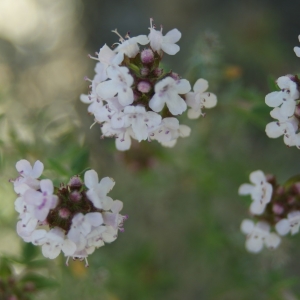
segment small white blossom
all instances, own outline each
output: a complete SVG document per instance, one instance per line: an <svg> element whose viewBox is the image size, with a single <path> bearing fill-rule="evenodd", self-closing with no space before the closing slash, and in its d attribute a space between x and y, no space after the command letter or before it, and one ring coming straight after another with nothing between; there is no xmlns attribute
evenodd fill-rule
<svg viewBox="0 0 300 300"><path fill-rule="evenodd" d="M244 219L241 225L241 231L247 235L246 244L246 248L249 252L256 253L260 252L264 245L270 249L274 249L278 247L281 241L280 237L275 233L270 233L270 225L267 223L262 221L255 224L252 220Z"/></svg>
<svg viewBox="0 0 300 300"><path fill-rule="evenodd" d="M268 137L273 138L277 138L281 136L282 135L284 135L284 143L288 146L293 146L297 144L298 145L296 134L296 132L298 129L298 122L297 118L293 116L291 117L287 117L283 115L282 114L280 108L276 107L270 113L270 115L274 118L278 120L277 122L272 122L268 124L267 125L265 130Z"/></svg>
<svg viewBox="0 0 300 300"><path fill-rule="evenodd" d="M39 189L40 184L39 180L37 180L41 175L43 171L44 167L43 162L42 164L39 160L35 162L33 168L27 160L23 159L16 163L16 168L20 175L16 180L12 181L14 185L14 189L17 194L23 194L28 188L29 187L36 190Z"/></svg>
<svg viewBox="0 0 300 300"><path fill-rule="evenodd" d="M205 115L201 112L203 108L211 108L217 105L217 96L209 92L205 92L208 88L208 82L204 79L198 79L195 84L193 88L194 92L191 92L187 93L186 98L186 104L192 108L188 110L188 117L191 119L196 119L201 115Z"/></svg>
<svg viewBox="0 0 300 300"><path fill-rule="evenodd" d="M278 91L272 92L267 95L266 94L265 100L266 104L271 107L278 107L281 105L280 109L280 113L284 116L289 117L293 115L295 110L296 103L295 100L299 99L299 94L297 84L288 76L282 76L277 79L277 84L281 90L282 91Z"/></svg>
<svg viewBox="0 0 300 300"><path fill-rule="evenodd" d="M294 211L290 213L289 213L287 217L287 219L283 219L278 222L275 227L277 231L280 235L285 235L289 233L290 231L292 235L293 235L299 232L300 222L300 211Z"/></svg>
<svg viewBox="0 0 300 300"><path fill-rule="evenodd" d="M25 213L19 215L20 220L17 224L17 232L20 237L26 242L29 242L31 239L31 235L36 228L38 224L38 220L32 216L29 212L25 212Z"/></svg>
<svg viewBox="0 0 300 300"><path fill-rule="evenodd" d="M51 209L55 208L57 204L58 198L56 195L53 195L54 189L52 181L48 179L43 179L45 180L41 180L40 185L41 192L36 191L32 189L27 190L24 195L24 200L27 204L31 205L31 209L30 213L36 218L40 221L44 221L46 218L50 210Z"/></svg>
<svg viewBox="0 0 300 300"><path fill-rule="evenodd" d="M106 210L111 208L112 203L112 198L108 197L107 194L113 187L115 183L111 178L107 177L103 178L99 183L98 175L94 170L90 170L85 172L84 179L85 185L90 189L86 192L87 196L92 202L95 207L100 209L102 208Z"/></svg>
<svg viewBox="0 0 300 300"><path fill-rule="evenodd" d="M296 55L296 56L300 57L300 47L294 47L294 51ZM298 37L298 38L300 42L300 34Z"/></svg>
<svg viewBox="0 0 300 300"><path fill-rule="evenodd" d="M156 51L160 54L161 50L170 55L175 55L180 49L180 48L176 43L180 40L181 36L181 32L176 29L169 31L164 37L162 33L162 27L160 31L156 30L152 24L153 19L150 19L150 33L148 36L152 50Z"/></svg>
<svg viewBox="0 0 300 300"><path fill-rule="evenodd" d="M133 83L133 77L129 73L128 67L109 66L107 69L107 73L110 80L103 82L99 83L96 90L99 96L104 99L113 98L117 93L118 100L120 104L124 106L132 104L134 97L131 87Z"/></svg>
<svg viewBox="0 0 300 300"><path fill-rule="evenodd" d="M165 104L166 104L170 112L174 115L178 115L182 113L187 109L187 105L183 98L180 97L179 94L185 94L189 92L191 88L190 83L185 79L175 80L171 77L167 77L155 84L155 93L149 102L149 106L152 110L156 112L160 112L163 108Z"/></svg>
<svg viewBox="0 0 300 300"><path fill-rule="evenodd" d="M250 174L250 182L254 184L242 184L239 188L238 194L243 195L251 195L251 197L253 201L250 207L250 211L254 214L259 215L263 213L267 204L268 203L269 203L272 197L273 188L271 184L267 182L266 178L263 172L259 170L255 171Z"/></svg>

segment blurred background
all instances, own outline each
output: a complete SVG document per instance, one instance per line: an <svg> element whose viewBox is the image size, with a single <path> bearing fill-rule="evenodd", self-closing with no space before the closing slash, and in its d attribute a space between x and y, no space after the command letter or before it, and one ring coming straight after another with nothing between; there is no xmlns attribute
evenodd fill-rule
<svg viewBox="0 0 300 300"><path fill-rule="evenodd" d="M293 46L299 46L298 36L300 32L300 1L254 0L250 1L190 0L132 0L124 1L84 0L0 0L0 198L0 250L3 266L9 271L0 273L0 279L10 273L17 280L31 272L50 280L32 279L31 291L36 291L34 299L103 299L107 300L194 299L300 299L299 237L286 237L276 251L265 250L256 255L247 253L244 246L245 238L239 228L241 221L248 216L249 199L236 195L239 185L248 181L249 172L259 169L276 175L281 183L300 172L299 149L286 147L281 138L274 140L268 139L264 131L267 123L271 122L270 109L264 103L264 96L275 88L273 81L280 76L299 73L300 61L293 52ZM154 143L133 144L132 150L122 153L116 151L113 139L102 140L99 126L90 127L94 120L87 113L87 106L79 101L79 94L88 94L88 83L82 79L86 76L93 79L95 62L86 56L97 51L105 44L112 45L118 38L110 31L116 28L123 36L129 30L131 35L148 34L150 16L157 25L163 24L164 33L176 27L183 33L179 44L182 50L175 56L164 57L164 68L173 70L193 83L202 76L210 82L209 90L218 96L218 107L207 111L206 117L193 121L182 116L180 121L192 128L191 136L178 142L171 150ZM51 262L43 260L39 248L24 244L15 232L17 214L14 210L15 195L8 179L17 177L15 162L23 158L33 162L38 159L45 163L45 177L53 179L58 184L88 167L95 169L101 177L109 176L115 178L116 186L109 196L124 201L123 214L129 214L124 231L115 242L97 250L89 259L90 268L85 269L83 262L71 262L69 268L65 267L63 256Z"/></svg>

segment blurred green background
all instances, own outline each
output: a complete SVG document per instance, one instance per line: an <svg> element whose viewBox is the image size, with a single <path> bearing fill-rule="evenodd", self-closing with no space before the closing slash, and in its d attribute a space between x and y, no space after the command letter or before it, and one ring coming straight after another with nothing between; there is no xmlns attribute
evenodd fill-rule
<svg viewBox="0 0 300 300"><path fill-rule="evenodd" d="M273 80L282 75L299 73L300 61L293 52L293 47L299 45L298 36L300 32L299 1L285 1L155 0L150 1L52 0L0 0L0 177L0 251L2 257L14 258L13 271L17 276L36 266L28 261L41 259L40 250L25 245L14 231L18 215L14 210L15 194L8 180L17 176L15 165L17 160L24 158L33 162L38 159L45 163L44 176L52 179L57 184L88 167L95 169L100 177L111 176L117 182L110 196L124 202L123 214L129 214L124 231L115 242L97 250L89 259L90 268L85 270L83 262L71 262L69 268L65 267L63 256L46 264L36 272L57 281L59 286L49 285L48 290L39 290L34 299L103 299L107 300L194 299L300 299L300 267L298 263L300 242L298 236L285 238L277 251L265 250L255 256L244 249L245 237L239 230L240 222L248 216L249 199L236 195L239 185L248 181L249 172L259 169L276 175L280 183L299 173L299 149L285 147L281 138L274 140L268 139L263 129L271 121L270 110L264 103L264 96L275 88ZM181 51L175 56L165 56L165 69L171 69L193 83L202 76L210 82L209 90L218 96L218 107L207 111L206 117L193 121L181 116L179 120L193 129L190 137L179 140L173 149L162 148L156 142L135 144L129 152L121 153L116 151L113 140L101 139L99 125L88 129L94 120L87 113L87 106L79 102L79 94L88 92L88 83L83 80L84 75L93 78L95 61L88 59L87 54L92 54L105 44L111 45L118 40L111 30L117 28L122 35L129 31L131 35L148 34L150 16L157 25L163 24L165 33L176 27L182 32ZM16 261L24 255L29 259Z"/></svg>

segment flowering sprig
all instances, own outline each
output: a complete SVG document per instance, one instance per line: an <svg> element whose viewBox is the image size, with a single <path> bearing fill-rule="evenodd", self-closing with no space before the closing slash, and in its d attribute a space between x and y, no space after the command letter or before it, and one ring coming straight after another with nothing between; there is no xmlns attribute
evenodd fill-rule
<svg viewBox="0 0 300 300"><path fill-rule="evenodd" d="M264 245L270 249L274 249L278 247L281 241L280 237L289 233L294 234L299 233L300 221L300 180L299 176L294 177L289 180L283 185L279 185L273 175L265 175L261 170L250 173L250 181L254 184L244 184L239 187L239 195L251 195L252 202L250 206L250 213L258 222L255 224L252 220L244 219L241 225L241 231L247 235L246 248L248 251L256 253L262 250ZM275 230L272 233L271 229Z"/></svg>
<svg viewBox="0 0 300 300"><path fill-rule="evenodd" d="M67 258L67 266L69 257L86 261L88 267L87 256L93 253L95 249L100 247L107 243L113 242L118 237L118 231L124 231L123 227L123 223L127 216L123 216L119 213L123 207L123 203L119 200L114 200L106 195L113 187L115 183L111 178L105 177L99 181L97 173L93 170L86 171L84 175L84 181L78 176L73 176L70 180L68 184L61 184L59 188L54 187L52 181L48 179L39 180L44 168L43 164L39 160L35 163L33 169L27 160L21 160L17 162L16 167L20 175L17 179L11 181L18 196L15 202L15 208L19 215L19 220L17 224L17 234L26 242L31 242L32 244L42 246L42 252L45 257L52 259L56 258L62 251Z"/></svg>
<svg viewBox="0 0 300 300"><path fill-rule="evenodd" d="M276 81L276 83L280 90L281 91L275 91L270 93L265 97L265 101L268 106L274 108L270 113L272 117L277 120L267 124L266 129L266 134L271 138L276 138L284 135L284 143L288 146L296 146L299 150L300 146L300 135L299 131L300 125L300 94L299 89L300 85L300 81L297 75L287 75L279 77ZM297 56L300 57L300 47L294 47L294 50Z"/></svg>
<svg viewBox="0 0 300 300"><path fill-rule="evenodd" d="M112 31L119 36L119 42L114 50L105 45L100 50L96 57L90 57L98 61L95 70L96 74L90 85L91 90L89 95L81 95L81 101L89 105L88 112L94 116L95 122L100 124L104 137L116 137L116 148L121 151L129 150L131 143L131 139L141 140L156 140L164 146L173 147L176 143L178 137L188 137L191 130L185 125L180 125L177 118L190 107L187 117L194 119L204 116L203 109L213 107L218 103L215 95L206 91L209 83L204 79L199 79L194 86L194 92L191 92L191 85L188 80L182 78L172 71L166 72L160 67L164 52L170 55L176 54L180 49L177 43L181 37L181 33L176 29L171 30L165 35L155 27L151 18L149 35L140 35L136 37L130 37L128 32L124 39L116 30ZM140 51L139 44L146 47Z"/></svg>

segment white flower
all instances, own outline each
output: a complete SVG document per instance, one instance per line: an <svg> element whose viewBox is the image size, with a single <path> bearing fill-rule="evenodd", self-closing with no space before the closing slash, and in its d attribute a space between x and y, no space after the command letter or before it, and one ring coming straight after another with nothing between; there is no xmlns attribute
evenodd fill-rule
<svg viewBox="0 0 300 300"><path fill-rule="evenodd" d="M280 108L276 107L270 113L270 115L274 118L279 120L276 123L275 121L268 124L267 123L266 130L265 130L268 137L272 138L276 138L282 135L284 135L284 143L289 146L294 146L296 143L296 136L295 132L297 131L298 127L298 122L297 118L293 116L291 117L287 117L283 115Z"/></svg>
<svg viewBox="0 0 300 300"><path fill-rule="evenodd" d="M35 163L33 167L31 165L28 161L23 159L23 160L18 161L16 164L16 168L20 175L16 180L12 181L14 185L14 189L17 194L23 194L28 188L29 187L36 190L39 189L40 184L39 180L37 180L41 175L43 171L44 167L43 163L41 163L38 159Z"/></svg>
<svg viewBox="0 0 300 300"><path fill-rule="evenodd" d="M299 94L298 90L297 85L293 80L291 80L289 76L282 76L277 79L277 84L281 90L282 91L278 91L272 92L267 95L266 94L265 100L266 104L271 107L279 107L281 104L280 111L283 116L289 117L293 115L295 110L296 103L295 100L299 99Z"/></svg>
<svg viewBox="0 0 300 300"><path fill-rule="evenodd" d="M251 214L252 213L258 215L262 214L264 211L265 207L270 201L272 197L273 188L271 184L266 181L266 178L263 172L259 170L255 171L250 174L250 182L254 184L242 184L239 188L238 194L243 195L248 195L250 194L253 201L250 207Z"/></svg>
<svg viewBox="0 0 300 300"><path fill-rule="evenodd" d="M31 238L31 242L35 245L42 245L42 251L43 255L47 258L53 259L57 257L62 250L66 256L70 256L74 254L76 250L76 244L72 241L68 239L65 239L65 233L61 228L55 227L48 232L42 229L36 230L32 233Z"/></svg>
<svg viewBox="0 0 300 300"><path fill-rule="evenodd" d="M287 219L283 219L278 222L275 227L277 231L280 235L285 235L289 233L290 231L292 235L293 235L299 232L300 222L300 211L294 211L290 213L289 213L287 217Z"/></svg>
<svg viewBox="0 0 300 300"><path fill-rule="evenodd" d="M110 137L115 137L116 139L116 148L120 151L125 151L129 149L130 149L131 143L131 138L135 138L134 134L131 127L125 128L113 128L111 123L105 122L101 128L103 135L103 136Z"/></svg>
<svg viewBox="0 0 300 300"><path fill-rule="evenodd" d="M27 190L24 195L24 200L27 204L31 205L31 208L30 213L36 218L40 221L44 221L47 217L48 214L50 210L51 209L55 208L57 204L58 198L56 195L53 195L54 189L52 181L48 179L43 179L45 180L41 180L40 185L41 192L36 191L32 189Z"/></svg>
<svg viewBox="0 0 300 300"><path fill-rule="evenodd" d="M268 248L270 249L274 249L278 247L281 241L280 237L276 234L274 233L270 233L270 226L268 223L261 221L256 224L252 221L248 219L243 220L243 221L241 225L241 231L245 234L247 235L246 244L246 248L249 252L256 253L260 252L262 249L264 245Z"/></svg>
<svg viewBox="0 0 300 300"><path fill-rule="evenodd" d="M25 212L25 213L19 215L20 220L17 224L17 232L20 237L22 237L25 242L30 242L32 233L36 228L38 224L38 220L32 216L29 212Z"/></svg>
<svg viewBox="0 0 300 300"><path fill-rule="evenodd" d="M150 134L150 138L153 139L157 140L159 142L164 146L168 147L172 147L174 146L176 142L178 137L186 137L190 135L190 131L191 131L189 127L185 125L180 125L178 119L171 117L169 118L164 118L161 123L159 127Z"/></svg>
<svg viewBox="0 0 300 300"><path fill-rule="evenodd" d="M194 92L191 92L187 93L186 98L186 104L192 108L188 110L188 117L191 119L195 119L199 117L201 115L205 115L201 112L203 108L211 108L217 105L217 96L209 92L205 92L208 88L208 82L204 79L198 79L195 84L193 88Z"/></svg>
<svg viewBox="0 0 300 300"><path fill-rule="evenodd" d="M129 73L128 67L109 66L107 69L108 78L112 79L101 83L97 86L97 92L99 96L105 100L114 97L117 93L118 100L122 106L130 105L134 101L134 96L131 87L133 83L133 77Z"/></svg>
<svg viewBox="0 0 300 300"><path fill-rule="evenodd" d="M161 50L170 55L175 55L180 49L180 48L176 43L180 40L181 36L181 32L176 29L174 29L170 31L164 36L162 34L162 27L160 31L155 30L152 24L153 19L150 19L150 33L148 36L152 50L159 52L161 51Z"/></svg>
<svg viewBox="0 0 300 300"><path fill-rule="evenodd" d="M119 102L116 96L112 98L104 100L108 103L100 107L96 107L98 108L94 111L95 121L96 121L100 123L107 122L111 122L111 120L114 114L117 114L121 112L124 108Z"/></svg>
<svg viewBox="0 0 300 300"><path fill-rule="evenodd" d="M300 57L300 47L294 47L294 51L296 55L296 56ZM300 34L298 37L298 38L300 42Z"/></svg>
<svg viewBox="0 0 300 300"><path fill-rule="evenodd" d="M191 88L190 83L185 79L175 81L172 77L167 77L155 84L155 93L149 103L149 107L155 112L159 112L164 108L165 102L169 110L173 115L178 115L185 111L187 107L187 105L183 98L180 97L179 94L185 94L189 92Z"/></svg>
<svg viewBox="0 0 300 300"><path fill-rule="evenodd" d="M113 115L111 120L111 124L113 128L126 128L131 126L132 130L134 133L135 138L139 141L148 139L148 130L160 124L162 117L156 113L151 111L147 112L146 111L145 107L139 105L136 106L129 106L125 107L123 113Z"/></svg>
<svg viewBox="0 0 300 300"><path fill-rule="evenodd" d="M139 48L138 43L142 45L145 45L149 43L149 38L145 35L138 35L140 36L124 39L119 35L117 31L116 30L112 32L114 32L121 37L120 38L121 42L116 49L113 50L117 53L118 53L119 57L122 57L122 61L124 57L124 54L130 58L132 58L136 56L139 52Z"/></svg>
<svg viewBox="0 0 300 300"><path fill-rule="evenodd" d="M115 183L111 178L107 177L103 178L99 183L98 175L94 170L90 170L85 172L84 178L84 182L86 186L89 190L85 193L91 202L92 201L93 205L97 208L101 209L102 208L105 210L110 209L110 208L112 204L112 198L108 197L107 194L113 187Z"/></svg>

